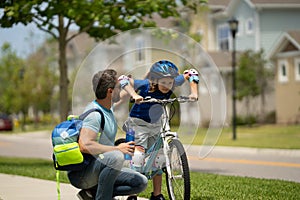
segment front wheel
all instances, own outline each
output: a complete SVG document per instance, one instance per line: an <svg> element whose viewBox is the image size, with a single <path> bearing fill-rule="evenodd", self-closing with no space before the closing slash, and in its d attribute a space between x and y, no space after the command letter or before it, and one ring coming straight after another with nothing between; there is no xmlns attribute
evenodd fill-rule
<svg viewBox="0 0 300 200"><path fill-rule="evenodd" d="M169 160L169 166L165 166L170 170L166 170L166 178L167 188L170 200L190 200L190 178L188 162L186 154L183 146L180 141L176 139L172 139L169 144L168 158Z"/></svg>

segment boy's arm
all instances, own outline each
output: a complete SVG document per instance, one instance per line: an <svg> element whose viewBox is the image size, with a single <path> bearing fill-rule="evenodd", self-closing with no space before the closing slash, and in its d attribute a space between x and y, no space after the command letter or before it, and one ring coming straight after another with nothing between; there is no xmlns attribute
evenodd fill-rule
<svg viewBox="0 0 300 200"><path fill-rule="evenodd" d="M143 97L137 94L134 89L133 87L134 83L134 80L133 79L128 77L124 75L121 75L118 79L120 83L122 89L126 91L135 101L136 102L142 101L143 99Z"/></svg>
<svg viewBox="0 0 300 200"><path fill-rule="evenodd" d="M198 72L194 69L189 69L191 70L186 70L184 71L184 75L185 79L189 81L190 82L191 94L188 96L192 99L198 99L198 88L199 80L199 76Z"/></svg>
<svg viewBox="0 0 300 200"><path fill-rule="evenodd" d="M192 99L196 99L197 101L198 97L198 83L192 82L190 82L191 92L192 93L188 96Z"/></svg>

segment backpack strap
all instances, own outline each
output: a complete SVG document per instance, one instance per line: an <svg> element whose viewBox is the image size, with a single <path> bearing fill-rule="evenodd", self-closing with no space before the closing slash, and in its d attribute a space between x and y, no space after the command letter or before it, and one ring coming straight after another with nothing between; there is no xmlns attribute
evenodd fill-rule
<svg viewBox="0 0 300 200"><path fill-rule="evenodd" d="M101 116L101 122L100 127L102 131L104 130L105 120L103 112L99 109L97 108L93 108L89 110L88 110L80 115L79 118L80 120L84 120L84 118L86 118L90 113L95 112L99 112Z"/></svg>
<svg viewBox="0 0 300 200"><path fill-rule="evenodd" d="M60 185L60 171L58 170L56 170L56 176L57 190L58 200L62 199L61 198Z"/></svg>

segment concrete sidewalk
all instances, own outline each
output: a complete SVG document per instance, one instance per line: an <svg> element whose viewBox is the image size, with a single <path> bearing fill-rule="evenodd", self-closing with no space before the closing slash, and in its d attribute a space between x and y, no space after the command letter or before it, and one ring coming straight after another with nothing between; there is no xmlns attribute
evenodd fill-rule
<svg viewBox="0 0 300 200"><path fill-rule="evenodd" d="M4 174L0 174L0 200L39 200L43 199L44 200L57 200L56 182L26 177L13 175ZM79 198L75 197L79 190L69 184L60 183L61 195L61 200L75 200ZM126 197L119 197L118 200L126 200ZM140 200L147 200L144 198L137 198Z"/></svg>

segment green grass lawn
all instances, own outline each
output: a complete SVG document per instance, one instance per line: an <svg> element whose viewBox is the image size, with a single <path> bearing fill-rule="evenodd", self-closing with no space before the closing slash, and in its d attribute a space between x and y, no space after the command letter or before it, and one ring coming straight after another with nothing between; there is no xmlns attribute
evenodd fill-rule
<svg viewBox="0 0 300 200"><path fill-rule="evenodd" d="M222 129L218 139L216 145L225 146L255 147L258 148L272 148L295 149L300 149L300 125L292 125L288 126L278 125L260 125L262 126L247 127L245 126L241 127L237 127L237 139L232 141L232 132L231 128L224 128ZM213 131L208 134L207 129L199 128L196 134L185 134L183 133L179 134L181 141L184 143L199 145L203 144L204 139L207 134L207 138L217 138L218 133Z"/></svg>
<svg viewBox="0 0 300 200"><path fill-rule="evenodd" d="M274 180L228 176L191 172L191 200L215 200L220 199L224 200L229 199L238 199L255 200L259 199L266 200L283 199L296 200L300 199L300 184L293 182ZM16 158L0 157L0 173L12 174L26 176L43 179L55 181L55 171L52 165L52 162L48 160L36 159ZM149 187L139 196L148 197L152 190L152 182L149 180ZM61 175L61 182L68 183L68 181L65 171ZM164 183L163 187L163 194L167 196L167 191Z"/></svg>

